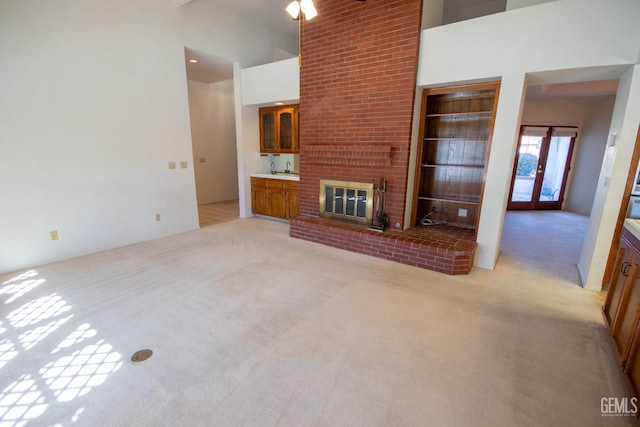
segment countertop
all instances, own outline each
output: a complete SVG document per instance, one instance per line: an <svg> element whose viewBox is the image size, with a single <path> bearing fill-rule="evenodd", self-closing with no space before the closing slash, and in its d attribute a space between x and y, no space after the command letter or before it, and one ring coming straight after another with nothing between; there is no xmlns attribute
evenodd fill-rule
<svg viewBox="0 0 640 427"><path fill-rule="evenodd" d="M295 181L299 181L299 174L297 173L289 173L279 172L275 174L267 173L254 173L250 175L253 177L265 178L272 179L277 179Z"/></svg>
<svg viewBox="0 0 640 427"><path fill-rule="evenodd" d="M624 227L632 233L636 238L640 240L640 219L633 219L627 218L624 223Z"/></svg>

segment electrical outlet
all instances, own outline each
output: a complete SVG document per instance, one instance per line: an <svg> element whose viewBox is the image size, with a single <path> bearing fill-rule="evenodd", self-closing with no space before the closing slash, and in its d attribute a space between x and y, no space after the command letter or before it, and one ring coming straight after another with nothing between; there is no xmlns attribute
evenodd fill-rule
<svg viewBox="0 0 640 427"><path fill-rule="evenodd" d="M161 220L161 216L158 212L156 215L155 213L155 219L156 221L160 221Z"/></svg>
<svg viewBox="0 0 640 427"><path fill-rule="evenodd" d="M187 167L187 161L182 161L180 162L180 166L182 169L186 169Z"/></svg>
<svg viewBox="0 0 640 427"><path fill-rule="evenodd" d="M54 231L50 231L50 236L51 240L58 240L59 237L58 234L57 230L52 230Z"/></svg>
<svg viewBox="0 0 640 427"><path fill-rule="evenodd" d="M172 161L167 163L169 164L168 165L169 169L175 169L176 167L176 162Z"/></svg>
<svg viewBox="0 0 640 427"><path fill-rule="evenodd" d="M467 209L463 209L461 207L458 211L458 216L461 217L467 217L467 213L468 213Z"/></svg>

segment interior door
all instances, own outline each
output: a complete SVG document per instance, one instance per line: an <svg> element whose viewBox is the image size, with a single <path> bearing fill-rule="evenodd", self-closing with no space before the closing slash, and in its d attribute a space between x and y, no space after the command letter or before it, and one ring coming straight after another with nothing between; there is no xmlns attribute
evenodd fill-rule
<svg viewBox="0 0 640 427"><path fill-rule="evenodd" d="M573 147L577 133L577 128L564 127L522 126L515 161L508 206L508 210L561 209L568 175Z"/></svg>

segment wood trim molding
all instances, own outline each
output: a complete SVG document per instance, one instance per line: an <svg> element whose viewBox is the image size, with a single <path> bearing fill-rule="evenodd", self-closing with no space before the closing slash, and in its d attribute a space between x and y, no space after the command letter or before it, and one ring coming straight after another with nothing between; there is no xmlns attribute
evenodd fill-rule
<svg viewBox="0 0 640 427"><path fill-rule="evenodd" d="M301 153L306 161L312 164L325 165L350 166L369 166L373 167L386 166L390 166L392 161L392 146L388 145L375 145L361 146L351 145L347 146L331 145L308 145L301 148Z"/></svg>

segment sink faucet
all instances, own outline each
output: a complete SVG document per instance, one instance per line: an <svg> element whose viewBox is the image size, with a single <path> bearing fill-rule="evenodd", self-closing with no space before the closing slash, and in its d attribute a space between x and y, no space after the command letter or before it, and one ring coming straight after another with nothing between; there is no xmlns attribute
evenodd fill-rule
<svg viewBox="0 0 640 427"><path fill-rule="evenodd" d="M290 169L289 168L291 164L290 161L287 161L286 163L286 167L285 172L288 173L290 172Z"/></svg>
<svg viewBox="0 0 640 427"><path fill-rule="evenodd" d="M271 174L276 174L275 165L276 164L272 161L270 165L270 170Z"/></svg>

